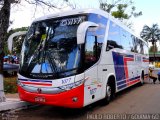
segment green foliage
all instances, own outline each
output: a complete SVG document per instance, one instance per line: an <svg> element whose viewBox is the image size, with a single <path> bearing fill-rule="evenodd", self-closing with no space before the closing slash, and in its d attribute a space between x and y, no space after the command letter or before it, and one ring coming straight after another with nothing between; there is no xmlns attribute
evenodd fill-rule
<svg viewBox="0 0 160 120"><path fill-rule="evenodd" d="M8 78L4 78L4 89L5 93L17 93L17 77L6 77Z"/></svg>
<svg viewBox="0 0 160 120"><path fill-rule="evenodd" d="M147 42L151 42L152 44L152 46L149 50L150 53L153 52L155 57L155 52L159 51L156 49L158 49L156 45L156 42L159 41L160 41L160 30L158 24L153 24L152 27L150 27L146 25L144 26L140 34L141 37Z"/></svg>
<svg viewBox="0 0 160 120"><path fill-rule="evenodd" d="M27 31L28 29L28 27L20 27L22 28L11 29L7 35L8 37L12 34L19 31Z"/></svg>
<svg viewBox="0 0 160 120"><path fill-rule="evenodd" d="M117 7L117 11L113 11L112 13L112 17L113 16L116 18L125 19L129 19L129 18L128 14L125 13L125 9L129 6L126 4L119 4Z"/></svg>
<svg viewBox="0 0 160 120"><path fill-rule="evenodd" d="M15 53L20 54L22 46L25 36L24 35L22 36L16 37L14 38L13 47L13 53L17 52Z"/></svg>
<svg viewBox="0 0 160 120"><path fill-rule="evenodd" d="M100 1L100 9L101 9L109 13L112 11L110 10L116 6L112 4L109 4L107 1L105 2Z"/></svg>
<svg viewBox="0 0 160 120"><path fill-rule="evenodd" d="M155 46L151 46L149 49L149 53L154 53L158 52L158 48L156 44Z"/></svg>
<svg viewBox="0 0 160 120"><path fill-rule="evenodd" d="M159 39L160 41L160 30L158 24L153 24L152 27L150 27L146 25L144 26L140 34L141 37L147 42L151 42L153 46Z"/></svg>
<svg viewBox="0 0 160 120"><path fill-rule="evenodd" d="M133 15L133 17L137 17L142 15L142 14L141 10L140 12L136 12L136 8L137 7L133 6L133 1L131 0L125 0L127 1L119 0L112 0L112 3L107 2L109 1L102 2L104 1L100 0L100 9L101 9L108 12L109 13L111 13L113 17L114 16L116 18L118 18L122 20L124 19L128 19L132 17Z"/></svg>
<svg viewBox="0 0 160 120"><path fill-rule="evenodd" d="M9 53L8 49L7 42L4 42L4 49L3 50L5 55L8 55Z"/></svg>

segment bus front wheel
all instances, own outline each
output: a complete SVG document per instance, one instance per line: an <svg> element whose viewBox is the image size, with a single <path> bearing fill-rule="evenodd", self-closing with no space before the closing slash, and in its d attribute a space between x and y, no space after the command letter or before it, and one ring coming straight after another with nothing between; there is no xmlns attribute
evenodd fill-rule
<svg viewBox="0 0 160 120"><path fill-rule="evenodd" d="M106 92L104 100L103 98L101 102L102 105L106 105L109 104L110 100L111 101L112 92L112 88L111 85L107 84L106 87Z"/></svg>

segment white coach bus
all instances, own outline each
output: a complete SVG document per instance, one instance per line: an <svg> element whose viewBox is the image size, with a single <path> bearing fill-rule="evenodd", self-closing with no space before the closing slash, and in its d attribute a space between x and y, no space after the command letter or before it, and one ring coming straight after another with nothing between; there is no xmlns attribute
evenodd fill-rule
<svg viewBox="0 0 160 120"><path fill-rule="evenodd" d="M42 17L34 21L28 31L22 47L20 66L18 77L18 89L19 95L22 100L34 103L44 104L58 106L74 108L80 108L100 100L107 105L114 95L116 93L126 88L138 83L143 84L144 80L148 78L148 66L149 60L147 43L141 39L135 36L133 32L112 17L107 13L101 10L89 9L82 10L75 10Z"/></svg>

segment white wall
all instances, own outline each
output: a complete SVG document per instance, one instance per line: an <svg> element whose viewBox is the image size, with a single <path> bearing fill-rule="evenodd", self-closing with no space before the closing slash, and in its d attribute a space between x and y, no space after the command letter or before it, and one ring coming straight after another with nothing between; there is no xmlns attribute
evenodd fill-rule
<svg viewBox="0 0 160 120"><path fill-rule="evenodd" d="M4 102L5 100L4 90L3 79L3 75L0 74L0 102Z"/></svg>

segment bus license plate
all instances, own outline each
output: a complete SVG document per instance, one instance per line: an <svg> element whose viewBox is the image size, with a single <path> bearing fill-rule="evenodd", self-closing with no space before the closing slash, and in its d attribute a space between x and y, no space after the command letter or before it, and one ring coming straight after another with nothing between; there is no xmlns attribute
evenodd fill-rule
<svg viewBox="0 0 160 120"><path fill-rule="evenodd" d="M35 97L35 102L45 102L46 101L44 97Z"/></svg>

